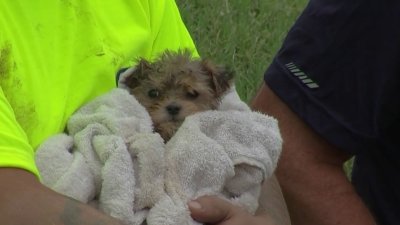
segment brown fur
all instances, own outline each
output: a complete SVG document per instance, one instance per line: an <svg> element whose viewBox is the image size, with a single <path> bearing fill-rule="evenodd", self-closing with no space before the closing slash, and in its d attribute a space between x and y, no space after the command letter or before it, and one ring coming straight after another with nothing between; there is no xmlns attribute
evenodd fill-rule
<svg viewBox="0 0 400 225"><path fill-rule="evenodd" d="M161 135L165 141L168 141L179 127L186 117L195 113L208 110L216 109L220 99L231 86L233 79L233 72L222 66L217 66L207 60L193 59L189 51L186 50L175 53L167 51L157 60L152 63L144 59L141 59L133 72L125 79L125 84L129 87L130 91L136 98L148 111L153 121L155 127L155 131Z"/></svg>

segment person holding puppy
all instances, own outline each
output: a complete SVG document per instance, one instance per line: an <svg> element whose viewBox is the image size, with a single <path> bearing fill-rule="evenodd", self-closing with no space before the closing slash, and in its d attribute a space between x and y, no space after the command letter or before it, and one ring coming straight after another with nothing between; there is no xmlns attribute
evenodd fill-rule
<svg viewBox="0 0 400 225"><path fill-rule="evenodd" d="M131 64L128 60L140 57L153 58L166 49L175 50L182 48L196 49L181 19L174 1L155 0L141 1L137 0L127 1L122 0L112 1L28 1L12 0L0 2L0 220L0 224L120 224L120 222L90 207L53 192L40 183L40 176L34 163L34 150L44 139L63 130L68 117L82 104L115 87L115 73L120 68Z"/></svg>
<svg viewBox="0 0 400 225"><path fill-rule="evenodd" d="M165 50L191 49L195 52L195 46L181 19L174 1L158 0L77 1L69 0L55 1L51 0L35 1L10 0L0 2L0 224L82 225L97 224L121 224L121 222L91 207L56 193L40 183L40 176L34 163L34 151L43 140L54 134L62 132L69 117L78 107L99 95L115 87L115 71L132 63L128 60L141 57L151 59ZM243 213L241 217L251 225L253 218ZM280 190L276 185L272 190ZM223 208L231 208L230 203Z"/></svg>
<svg viewBox="0 0 400 225"><path fill-rule="evenodd" d="M279 122L284 144L277 170L277 175L287 202L293 225L307 224L330 225L336 224L367 225L380 224L391 225L400 224L399 195L400 183L397 179L400 167L398 127L400 126L400 103L398 94L400 86L400 1L379 1L349 0L323 1L315 0L310 2L289 32L280 50L265 74L265 82L253 102L253 108L276 117ZM192 209L196 217L212 224L222 224L226 225L243 224L243 212L233 206L229 206L218 199L203 198L194 203ZM348 180L343 170L343 163L355 155L352 182Z"/></svg>

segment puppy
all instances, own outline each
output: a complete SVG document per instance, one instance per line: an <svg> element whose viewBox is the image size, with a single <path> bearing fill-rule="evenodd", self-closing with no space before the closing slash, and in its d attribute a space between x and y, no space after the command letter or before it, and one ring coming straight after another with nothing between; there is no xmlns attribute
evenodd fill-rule
<svg viewBox="0 0 400 225"><path fill-rule="evenodd" d="M233 82L233 72L223 66L218 66L207 60L194 59L188 50L184 50L177 52L165 51L155 62L150 62L144 59L140 59L135 69L125 78L124 83L135 97L148 111L152 119L155 131L159 133L166 143L171 138L187 116L203 111L216 109L221 98L231 86Z"/></svg>

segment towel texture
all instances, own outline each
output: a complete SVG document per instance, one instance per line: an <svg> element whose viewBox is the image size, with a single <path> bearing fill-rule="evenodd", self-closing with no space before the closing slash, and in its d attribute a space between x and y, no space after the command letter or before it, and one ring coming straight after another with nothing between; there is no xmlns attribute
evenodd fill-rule
<svg viewBox="0 0 400 225"><path fill-rule="evenodd" d="M217 195L243 207L251 213L256 212L262 181L273 173L280 154L282 142L277 123L274 118L252 111L239 98L234 88L223 98L218 110L202 112L188 117L166 145L157 133L153 133L151 119L145 109L124 88L117 88L85 105L70 118L67 125L67 133L51 137L39 147L36 156L36 162L41 174L43 183L56 191L100 209L106 213L131 225L149 224L154 225L200 224L191 219L186 203L190 200L203 195Z"/></svg>

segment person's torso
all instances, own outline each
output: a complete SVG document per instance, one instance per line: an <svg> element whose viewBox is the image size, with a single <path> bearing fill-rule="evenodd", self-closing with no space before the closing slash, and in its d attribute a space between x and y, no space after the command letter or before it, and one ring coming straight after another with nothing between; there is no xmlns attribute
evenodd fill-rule
<svg viewBox="0 0 400 225"><path fill-rule="evenodd" d="M137 56L149 57L153 37L150 22L148 5L144 4L139 1L92 1L86 0L32 1L0 1L0 50L1 54L0 83L5 95L13 109L18 121L26 133L31 143L35 147L46 137L51 134L62 131L68 118L79 106L96 96L114 87L115 83L114 77L116 72L122 65L130 65Z"/></svg>

